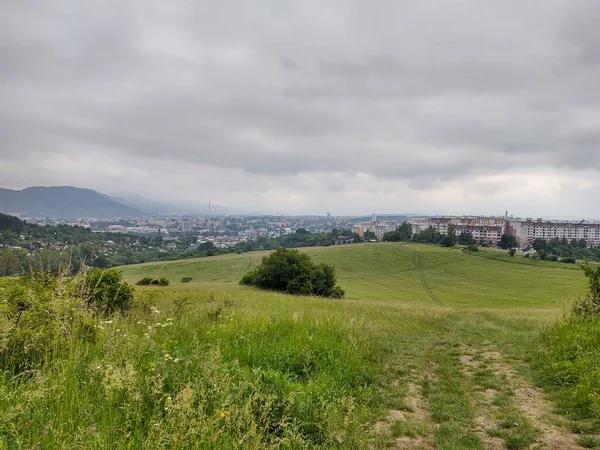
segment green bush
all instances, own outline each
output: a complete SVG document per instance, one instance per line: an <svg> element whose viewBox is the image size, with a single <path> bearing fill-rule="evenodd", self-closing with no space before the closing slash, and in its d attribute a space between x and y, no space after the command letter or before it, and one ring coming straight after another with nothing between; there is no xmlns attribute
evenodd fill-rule
<svg viewBox="0 0 600 450"><path fill-rule="evenodd" d="M95 268L88 271L85 280L87 291L86 295L88 304L107 316L112 315L115 311L119 310L123 313L127 310L133 298L133 287L127 283L122 278L122 273L115 269L101 269Z"/></svg>
<svg viewBox="0 0 600 450"><path fill-rule="evenodd" d="M19 373L37 368L51 361L69 348L69 344L78 340L93 342L96 337L95 322L82 294L84 284L81 278L69 279L63 273L51 279L47 277L25 277L18 279L4 281L0 287L0 352L0 370L6 370L11 373Z"/></svg>
<svg viewBox="0 0 600 450"><path fill-rule="evenodd" d="M596 431L600 431L600 395L599 391L600 369L600 321L584 316L572 316L549 329L543 334L540 347L536 352L533 359L533 366L543 384L552 390L561 408L575 419L586 419L595 422Z"/></svg>
<svg viewBox="0 0 600 450"><path fill-rule="evenodd" d="M192 281L192 277L188 277L190 276L186 277L183 277L181 280L182 283L190 283L188 282Z"/></svg>
<svg viewBox="0 0 600 450"><path fill-rule="evenodd" d="M573 257L566 257L562 258L561 262L570 264L574 264L576 263L576 259Z"/></svg>
<svg viewBox="0 0 600 450"><path fill-rule="evenodd" d="M573 308L574 314L551 328L542 335L541 344L534 354L533 365L542 383L553 390L561 409L575 419L589 420L595 432L600 431L600 390L598 380L600 380L600 328L600 266L592 267L587 262L581 266L588 280L589 292L583 299L575 303Z"/></svg>
<svg viewBox="0 0 600 450"><path fill-rule="evenodd" d="M335 267L327 264L314 265L309 256L296 250L280 248L269 255L264 257L260 266L255 270L244 275L239 284L255 286L264 289L280 291L295 295L312 295L324 297L343 298L345 292L336 285Z"/></svg>
<svg viewBox="0 0 600 450"><path fill-rule="evenodd" d="M135 284L142 286L148 286L152 285L157 286L168 286L170 283L168 279L164 277L159 278L145 277L141 279ZM183 279L182 280L182 282L186 282ZM191 276L190 279L191 281Z"/></svg>

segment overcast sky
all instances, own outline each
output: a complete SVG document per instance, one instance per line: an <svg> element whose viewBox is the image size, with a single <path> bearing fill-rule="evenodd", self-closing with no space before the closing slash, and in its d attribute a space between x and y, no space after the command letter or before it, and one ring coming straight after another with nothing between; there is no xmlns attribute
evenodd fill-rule
<svg viewBox="0 0 600 450"><path fill-rule="evenodd" d="M0 187L21 188L32 185L70 185L93 188L109 194L134 193L170 203L204 205L210 197L214 203L257 211L279 213L356 214L380 212L503 214L600 218L600 3L596 0L454 0L418 2L411 0L233 0L85 0L9 0L0 3Z"/></svg>

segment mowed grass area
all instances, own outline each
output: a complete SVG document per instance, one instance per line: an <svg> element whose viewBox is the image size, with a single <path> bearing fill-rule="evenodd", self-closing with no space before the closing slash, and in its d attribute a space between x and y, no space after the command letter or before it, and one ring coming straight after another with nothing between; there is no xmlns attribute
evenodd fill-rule
<svg viewBox="0 0 600 450"><path fill-rule="evenodd" d="M136 287L135 307L127 316L98 321L99 340L93 344L74 343L56 350L55 362L35 374L2 377L0 387L0 448L196 448L203 449L324 448L357 449L412 448L417 449L580 448L577 444L598 442L594 427L578 427L578 418L553 415L554 405L534 383L535 374L529 363L540 339L540 332L561 317L571 300L585 292L585 279L576 266L532 261L489 249L474 254L434 246L391 243L304 249L317 262L333 263L348 298L341 300L295 297L237 285L244 271L259 264L264 252L122 267L126 279L133 283L145 276L166 276L172 281L170 287ZM192 277L190 284L178 282L184 276Z"/></svg>
<svg viewBox="0 0 600 450"><path fill-rule="evenodd" d="M339 283L345 290L347 299L394 301L409 304L440 303L446 306L457 308L561 308L567 302L585 291L585 280L577 266L553 262L531 260L520 256L510 257L504 251L493 249L483 249L476 253L466 253L457 248L449 249L431 245L388 243L369 243L359 245L307 248L302 250L311 256L316 263L325 262L336 266ZM125 279L133 283L145 276L164 276L177 285L183 277L192 277L191 284L199 285L222 284L237 284L245 272L257 266L267 251L185 260L143 264L123 267Z"/></svg>

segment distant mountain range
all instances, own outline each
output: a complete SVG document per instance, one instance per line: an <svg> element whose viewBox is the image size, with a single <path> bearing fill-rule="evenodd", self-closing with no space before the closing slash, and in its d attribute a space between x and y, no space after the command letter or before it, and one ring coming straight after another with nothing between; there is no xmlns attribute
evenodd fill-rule
<svg viewBox="0 0 600 450"><path fill-rule="evenodd" d="M95 217L99 218L120 217L141 217L145 214L138 208L120 202L113 198L93 190L66 186L54 186L52 187L29 187L22 190L13 190L0 188L0 212L7 214L18 215L22 217L35 217L74 218Z"/></svg>

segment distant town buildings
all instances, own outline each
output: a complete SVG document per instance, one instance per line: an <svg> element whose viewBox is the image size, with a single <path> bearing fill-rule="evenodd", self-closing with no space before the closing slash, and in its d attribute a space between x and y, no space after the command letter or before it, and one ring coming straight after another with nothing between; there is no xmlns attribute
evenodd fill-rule
<svg viewBox="0 0 600 450"><path fill-rule="evenodd" d="M374 235L377 240L381 240L384 234L388 232L396 230L399 224L398 222L378 222L376 214L373 214L372 217L371 222L363 222L354 224L351 229L353 232L358 234L361 238L365 238L365 233L368 231L375 234Z"/></svg>
<svg viewBox="0 0 600 450"><path fill-rule="evenodd" d="M443 234L447 234L449 228L453 228L458 236L464 232L470 232L476 242L484 242L488 245L495 246L499 244L501 237L504 233L505 221L504 217L467 216L466 216L460 216L456 217L435 217L431 218L431 226L437 231Z"/></svg>
<svg viewBox="0 0 600 450"><path fill-rule="evenodd" d="M447 234L449 229L453 228L457 235L467 231L471 233L476 242L483 242L492 246L498 246L503 233L516 237L520 249L531 247L536 239L543 239L547 241L554 239L565 240L569 242L584 240L588 247L600 247L600 222L583 221L553 221L540 218L534 220L530 218L523 219L504 216L441 216L443 217L420 218L412 218L407 221L413 226L413 233L417 233L431 226L435 230L443 234Z"/></svg>
<svg viewBox="0 0 600 450"><path fill-rule="evenodd" d="M536 239L543 239L547 241L554 239L567 240L567 242L584 240L588 247L600 247L600 222L592 222L583 220L578 222L566 221L551 221L540 218L534 220L530 218L523 219L508 219L506 226L506 233L515 236L521 248L530 247Z"/></svg>

